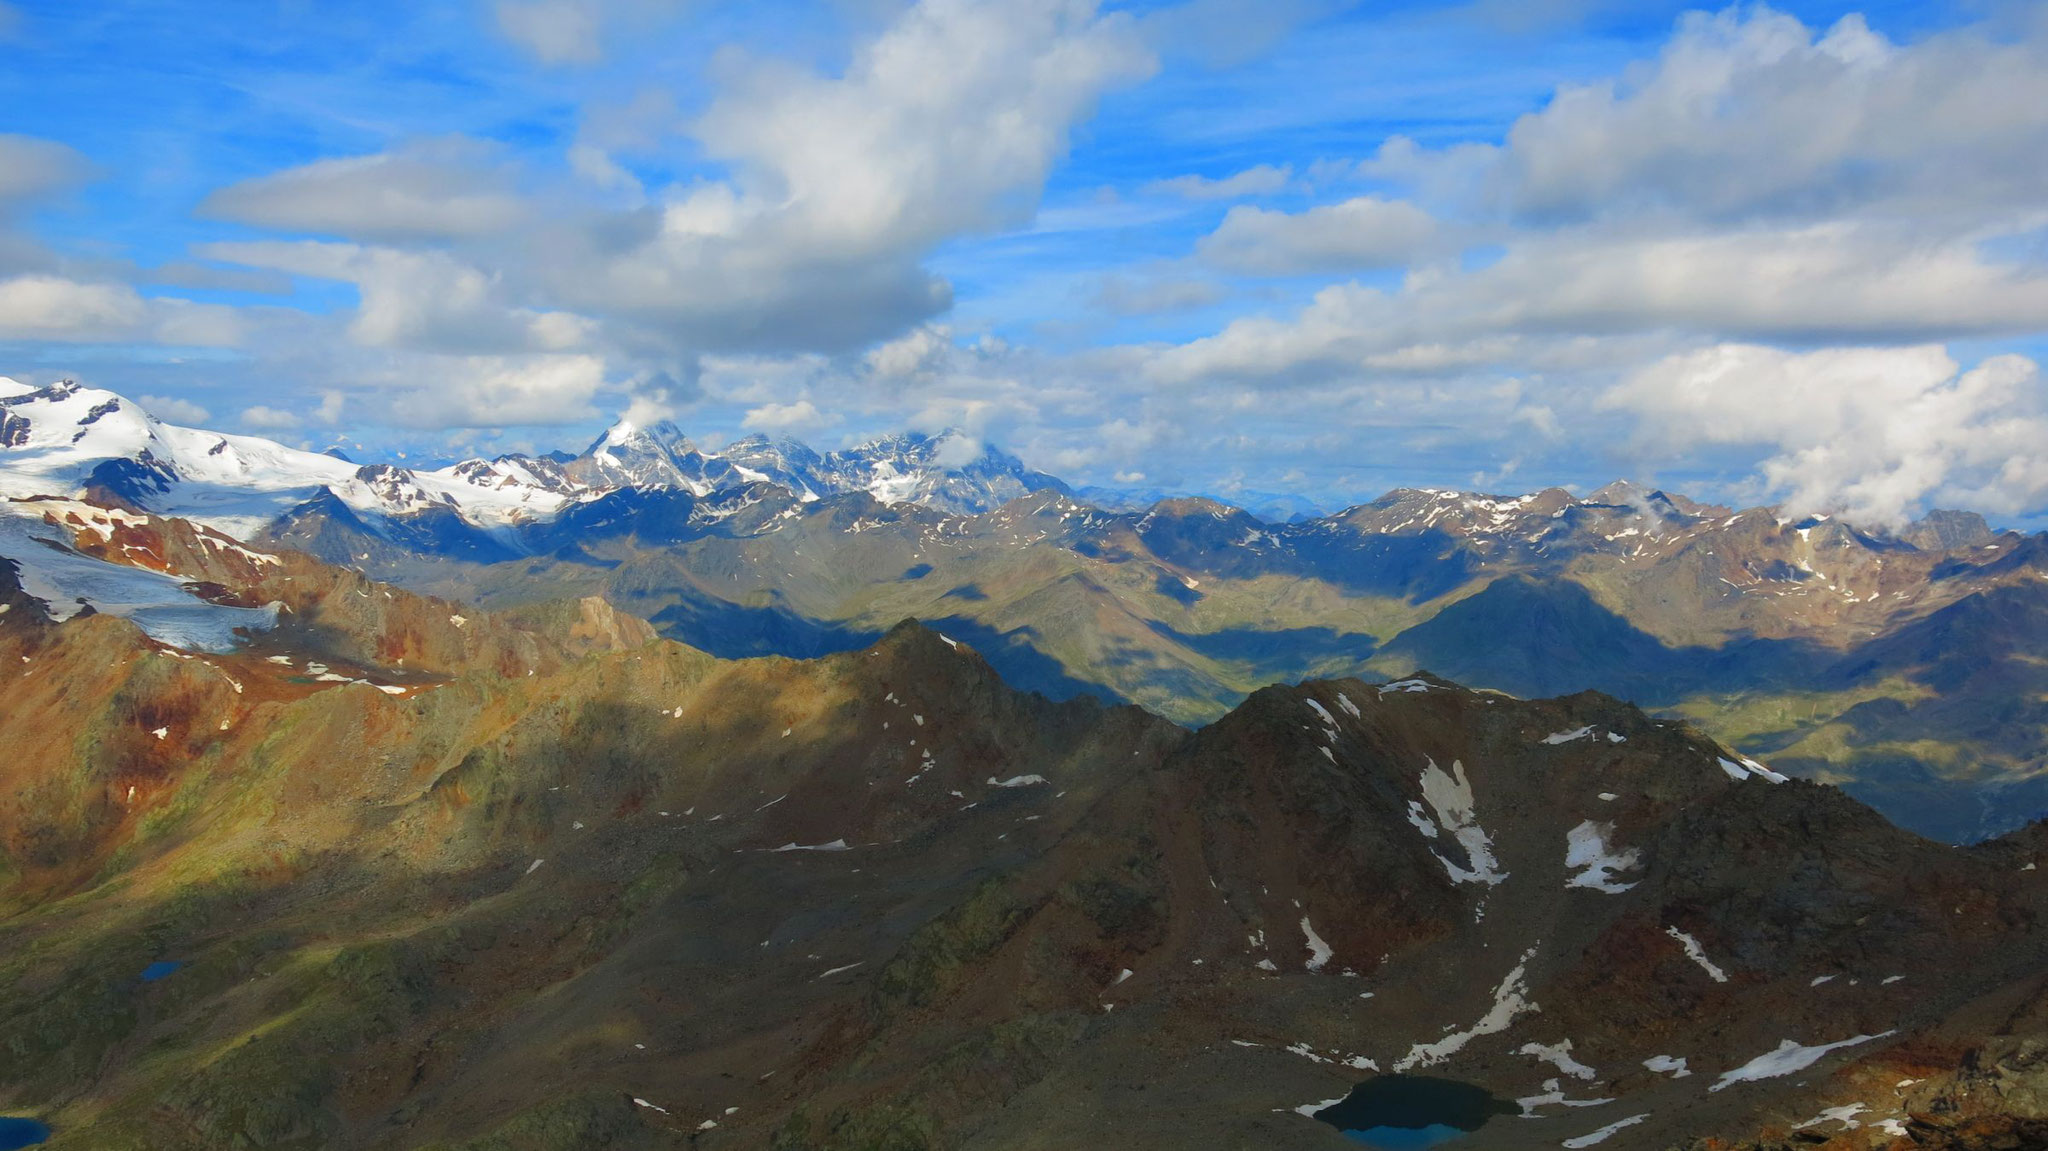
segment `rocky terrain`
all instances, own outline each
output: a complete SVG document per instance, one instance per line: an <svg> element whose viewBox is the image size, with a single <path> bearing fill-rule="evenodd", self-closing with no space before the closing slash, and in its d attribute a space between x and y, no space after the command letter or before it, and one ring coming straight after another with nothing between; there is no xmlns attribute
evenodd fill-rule
<svg viewBox="0 0 2048 1151"><path fill-rule="evenodd" d="M1059 703L1009 687L974 638L906 621L859 648L811 660L714 658L590 597L500 613L420 595L296 553L249 548L190 523L67 500L13 505L37 547L111 569L161 573L214 610L269 610L201 643L54 563L0 565L0 666L13 668L0 733L0 1109L48 1122L52 1148L799 1148L1348 1147L1331 1108L1359 1083L1446 1078L1492 1102L1459 1147L2025 1147L2043 1126L2048 891L2039 826L1965 849L1919 839L1837 789L1786 777L1686 724L1590 691L1532 701L1423 674L1263 688L1199 731L1086 696Z"/></svg>
<svg viewBox="0 0 2048 1151"><path fill-rule="evenodd" d="M1956 511L1890 529L1704 504L1624 482L1581 496L1555 489L1512 497L1408 489L1335 513L1275 523L1209 499L1173 499L1112 511L989 446L956 434L895 436L836 453L755 437L707 452L671 424L617 425L579 453L475 459L434 470L370 464L162 423L117 394L75 386L0 385L0 494L93 499L137 513L182 515L262 550L295 550L415 591L498 609L597 596L652 622L663 635L720 656L815 656L864 648L902 617L925 619L974 644L1010 683L1054 696L1137 704L1181 724L1211 723L1265 684L1329 676L1398 676L1424 666L1469 684L1533 697L1599 689L1701 728L1791 774L1838 784L1921 834L1963 843L2013 829L2048 811L2048 682L2033 654L2048 638L2048 545Z"/></svg>

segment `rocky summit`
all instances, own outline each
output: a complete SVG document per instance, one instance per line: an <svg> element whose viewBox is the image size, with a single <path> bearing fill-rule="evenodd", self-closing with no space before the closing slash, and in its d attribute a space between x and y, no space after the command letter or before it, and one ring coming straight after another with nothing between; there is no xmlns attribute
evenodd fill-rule
<svg viewBox="0 0 2048 1151"><path fill-rule="evenodd" d="M1962 849L1914 836L1836 788L1789 777L1689 724L1593 691L1533 700L1421 673L1265 687L1199 730L1089 696L1058 702L1010 687L974 641L907 619L864 646L811 659L722 659L677 642L597 598L497 612L410 592L298 553L262 551L188 522L67 499L11 504L20 560L0 565L0 665L13 669L0 726L0 1108L40 1117L53 1148L770 1148L779 1149L1336 1147L1435 1132L1469 1148L1997 1148L2037 1146L2048 1120L2047 841L2038 825Z"/></svg>

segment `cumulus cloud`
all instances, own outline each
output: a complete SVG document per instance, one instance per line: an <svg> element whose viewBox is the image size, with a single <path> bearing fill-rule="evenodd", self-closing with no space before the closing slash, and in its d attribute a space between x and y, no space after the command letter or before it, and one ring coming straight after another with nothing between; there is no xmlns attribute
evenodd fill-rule
<svg viewBox="0 0 2048 1151"><path fill-rule="evenodd" d="M391 418L399 425L428 428L463 427L494 427L571 424L597 417L591 402L605 383L605 362L599 357L584 355L537 355L525 356L431 357L412 367L432 370L433 376L403 381L390 406Z"/></svg>
<svg viewBox="0 0 2048 1151"><path fill-rule="evenodd" d="M395 152L323 160L235 184L212 193L199 207L200 214L272 230L386 241L450 239L500 234L524 221L528 210L513 188L510 173L498 164L494 147L483 142L459 137L421 142Z"/></svg>
<svg viewBox="0 0 2048 1151"><path fill-rule="evenodd" d="M748 430L778 434L800 435L813 432L841 423L841 417L835 414L822 412L808 398L789 403L771 402L747 411L742 421L742 427Z"/></svg>
<svg viewBox="0 0 2048 1151"><path fill-rule="evenodd" d="M136 397L137 402L148 412L160 419L173 424L188 426L204 426L211 417L210 412L204 407L187 399L143 394Z"/></svg>
<svg viewBox="0 0 2048 1151"><path fill-rule="evenodd" d="M921 326L902 336L874 347L865 356L865 364L876 377L884 379L906 378L931 369L951 346L949 330L938 326Z"/></svg>
<svg viewBox="0 0 2048 1151"><path fill-rule="evenodd" d="M360 289L360 304L347 330L364 346L478 353L576 350L594 338L594 322L567 312L537 310L516 305L503 275L470 264L456 254L316 241L259 241L215 244L201 249L209 257L297 275L352 282Z"/></svg>
<svg viewBox="0 0 2048 1151"><path fill-rule="evenodd" d="M1756 345L1724 344L1666 358L1632 375L1604 395L1602 406L1634 413L1656 443L1682 451L1709 445L1761 446L1772 453L1759 465L1763 484L1794 512L1837 512L1864 524L1898 526L1930 502L1952 502L2004 514L2029 510L2048 497L2048 465L2043 464L2038 445L2048 441L2048 416L2039 369L2033 361L2014 355L1995 356L1966 371L1942 347L1842 348L1800 353Z"/></svg>
<svg viewBox="0 0 2048 1151"><path fill-rule="evenodd" d="M91 174L91 166L81 154L61 143L23 135L0 134L0 211L65 190L84 181Z"/></svg>
<svg viewBox="0 0 2048 1151"><path fill-rule="evenodd" d="M183 346L220 347L241 343L247 325L235 309L170 298L146 299L129 286L118 282L77 280L58 275L32 274L0 279L0 338L68 343L151 342Z"/></svg>
<svg viewBox="0 0 2048 1151"><path fill-rule="evenodd" d="M652 394L643 393L634 395L620 416L620 421L635 427L644 427L675 419L674 407L669 403L665 391Z"/></svg>
<svg viewBox="0 0 2048 1151"><path fill-rule="evenodd" d="M269 406L257 405L245 409L240 416L240 421L244 426L263 431L289 430L300 426L302 420L296 413Z"/></svg>
<svg viewBox="0 0 2048 1151"><path fill-rule="evenodd" d="M1499 261L1478 272L1423 281L1410 287L1414 298L1492 327L1597 332L1676 326L1707 333L1805 339L1896 339L1930 335L2032 331L2048 325L2048 270L2037 264L1992 260L1971 242L1931 242L1908 228L1844 220L1786 229L1762 228L1655 236L1571 232L1514 243Z"/></svg>
<svg viewBox="0 0 2048 1151"><path fill-rule="evenodd" d="M877 38L859 47L843 75L827 78L766 61L735 68L725 91L698 122L695 131L711 155L739 167L750 202L787 206L775 221L805 242L842 255L921 249L944 237L1019 221L1031 207L1053 165L1066 154L1070 127L1090 114L1104 90L1148 76L1157 65L1127 15L1099 13L1092 0L920 0Z"/></svg>
<svg viewBox="0 0 2048 1151"><path fill-rule="evenodd" d="M321 399L313 414L313 418L320 423L332 426L339 422L347 400L346 394L338 389L326 389L321 392Z"/></svg>
<svg viewBox="0 0 2048 1151"><path fill-rule="evenodd" d="M1764 217L1819 218L1865 207L1943 215L2038 207L2048 189L2048 50L2039 37L1995 38L1979 26L1937 35L1909 45L1894 44L1852 14L1823 32L1761 5L1687 15L1656 60L1608 80L1560 87L1543 110L1520 117L1501 145L1467 145L1432 153L1397 139L1367 171L1411 180L1453 169L1479 179L1484 193L1522 217L1581 219L1627 211L1676 211L1713 220Z"/></svg>
<svg viewBox="0 0 2048 1151"><path fill-rule="evenodd" d="M1143 187L1146 192L1180 197L1195 200L1220 200L1272 194L1285 190L1292 178L1292 167L1261 164L1222 178L1187 175L1151 182Z"/></svg>
<svg viewBox="0 0 2048 1151"><path fill-rule="evenodd" d="M140 296L124 285L80 282L54 276L26 275L0 281L0 335L16 339L84 340L111 338L138 330L147 317L147 308Z"/></svg>
<svg viewBox="0 0 2048 1151"><path fill-rule="evenodd" d="M1340 272L1405 265L1428 249L1436 234L1436 223L1428 213L1408 202L1365 196L1292 214L1243 205L1232 208L1218 228L1199 242L1197 252L1202 260L1227 270L1264 275L1287 275L1314 272Z"/></svg>
<svg viewBox="0 0 2048 1151"><path fill-rule="evenodd" d="M725 51L712 74L716 95L697 118L679 125L659 92L590 113L569 159L586 199L561 186L520 193L494 152L472 141L444 139L377 156L319 162L222 190L206 210L268 228L356 238L361 246L220 244L205 250L219 259L357 283L364 301L350 333L367 344L473 353L586 350L601 342L608 354L669 359L715 353L853 352L911 329L951 306L951 287L922 264L941 242L1027 220L1075 125L1089 116L1105 90L1147 76L1156 64L1135 19L1098 11L1094 0L919 0L858 44L836 74ZM613 157L616 150L656 147L680 128L724 174L647 189ZM585 2L507 4L513 20L562 21L549 51L566 60L583 52L581 13L603 22L657 11L655 0ZM586 202L591 185L625 194L631 206L609 208Z"/></svg>

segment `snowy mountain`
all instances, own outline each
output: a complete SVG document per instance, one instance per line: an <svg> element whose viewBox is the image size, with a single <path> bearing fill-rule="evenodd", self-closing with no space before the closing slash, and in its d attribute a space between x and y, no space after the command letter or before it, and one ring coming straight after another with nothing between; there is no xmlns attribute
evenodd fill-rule
<svg viewBox="0 0 2048 1151"><path fill-rule="evenodd" d="M562 469L565 480L584 489L676 488L701 496L759 481L779 485L808 503L826 496L865 491L884 504L914 503L961 515L980 514L1037 491L1069 492L1066 484L1054 477L1029 469L1017 458L954 430L932 435L912 432L882 438L850 449L821 454L799 441L755 436L744 438L715 453L698 448L673 422L663 421L644 428L622 420ZM525 457L506 457L507 462L529 463Z"/></svg>
<svg viewBox="0 0 2048 1151"><path fill-rule="evenodd" d="M622 420L574 457L509 455L429 470L378 464L359 466L337 455L298 450L261 438L182 427L162 422L126 396L68 382L37 389L0 376L0 497L94 495L108 502L193 520L240 537L254 536L297 510L337 502L377 534L423 538L418 520L439 521L449 530L492 537L497 547L517 551L516 530L556 518L566 506L624 489L677 490L699 497L763 482L784 487L804 502L864 490L885 504L918 503L956 514L977 514L1036 490L1067 491L1064 484L958 432L891 436L851 450L821 454L798 442L749 436L716 453L699 448L671 421L640 427Z"/></svg>
<svg viewBox="0 0 2048 1151"><path fill-rule="evenodd" d="M334 456L290 448L266 439L180 427L157 419L131 400L108 391L61 382L38 390L0 377L0 496L95 495L110 502L193 520L242 538L257 533L284 513L326 492L357 513L377 519L409 517L437 508L452 511L474 527L501 528L555 514L567 496L518 467L473 461L432 472L381 465L359 466Z"/></svg>

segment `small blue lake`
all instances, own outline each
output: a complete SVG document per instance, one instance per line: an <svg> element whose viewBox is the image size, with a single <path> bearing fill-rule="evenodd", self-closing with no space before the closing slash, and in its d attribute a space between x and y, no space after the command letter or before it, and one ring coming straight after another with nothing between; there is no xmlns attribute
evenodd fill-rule
<svg viewBox="0 0 2048 1151"><path fill-rule="evenodd" d="M1421 1128L1405 1128L1389 1126L1379 1126L1364 1130L1348 1130L1343 1132L1345 1137L1377 1151L1422 1151L1466 1136L1470 1132L1443 1124L1431 1124Z"/></svg>
<svg viewBox="0 0 2048 1151"><path fill-rule="evenodd" d="M0 1117L0 1151L10 1151L43 1143L49 1138L51 1131L46 1125L34 1120L22 1118Z"/></svg>
<svg viewBox="0 0 2048 1151"><path fill-rule="evenodd" d="M1315 1113L1313 1118L1338 1128L1347 1138L1378 1151L1419 1151L1453 1142L1479 1129L1495 1115L1515 1113L1517 1107L1472 1084L1426 1076L1375 1076L1357 1085L1343 1100Z"/></svg>
<svg viewBox="0 0 2048 1151"><path fill-rule="evenodd" d="M185 966L185 961L162 960L151 963L144 968L140 976L142 982L155 982L175 972Z"/></svg>

